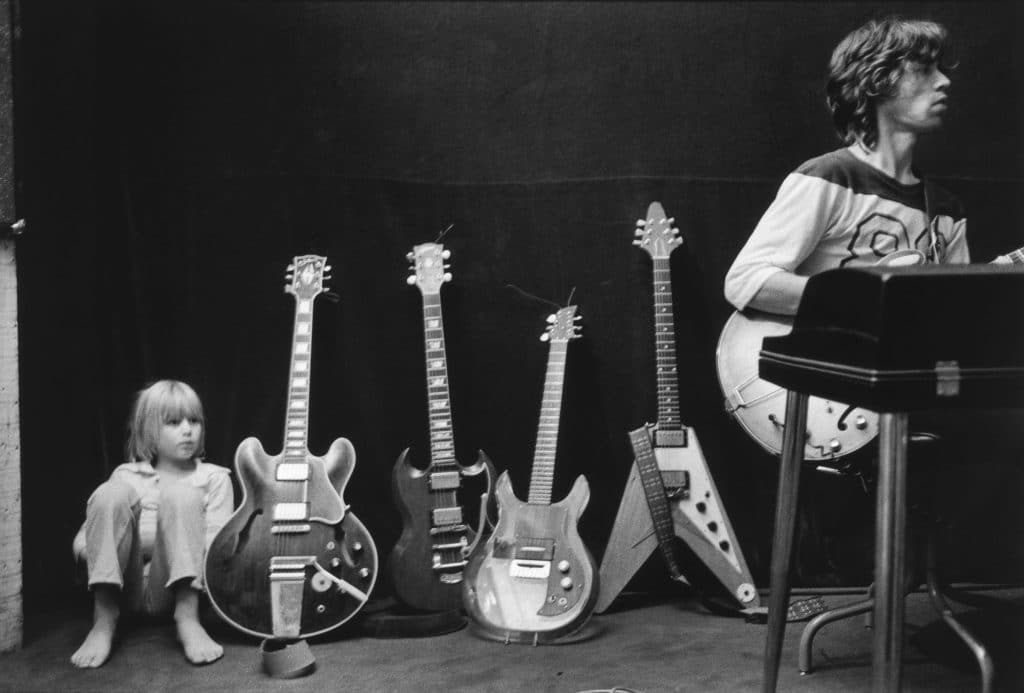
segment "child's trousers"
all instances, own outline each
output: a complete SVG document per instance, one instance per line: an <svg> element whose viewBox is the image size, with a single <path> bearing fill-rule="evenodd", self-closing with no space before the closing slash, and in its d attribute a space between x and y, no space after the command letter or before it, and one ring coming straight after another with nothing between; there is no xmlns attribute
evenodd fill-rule
<svg viewBox="0 0 1024 693"><path fill-rule="evenodd" d="M88 570L89 588L98 583L112 584L121 588L132 611L158 615L171 610L174 604L173 584L187 578L194 589L201 590L205 540L205 513L203 491L188 483L161 483L155 530L141 527L141 504L138 492L124 481L113 479L102 483L89 499L86 512L84 553Z"/></svg>

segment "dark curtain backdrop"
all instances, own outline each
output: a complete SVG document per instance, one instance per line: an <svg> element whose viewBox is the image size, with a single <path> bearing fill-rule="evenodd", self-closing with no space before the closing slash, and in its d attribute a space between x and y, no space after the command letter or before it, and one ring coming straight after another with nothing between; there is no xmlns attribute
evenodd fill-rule
<svg viewBox="0 0 1024 693"><path fill-rule="evenodd" d="M273 452L281 447L293 300L283 293L285 267L297 253L327 254L339 300L316 302L310 440L314 453L342 435L355 445L359 460L345 496L386 555L401 529L389 495L392 463L406 445L422 464L428 451L420 293L406 284L406 252L448 227L454 279L442 290L458 456L466 463L482 447L526 497L547 349L538 339L551 308L539 299L563 304L572 290L583 319L583 338L570 347L554 494L561 498L577 474L587 474L593 494L580 533L600 558L631 461L626 432L655 416L650 259L630 245L634 224L652 200L662 201L686 241L672 258L683 419L695 429L760 587L766 587L776 465L724 413L713 364L717 336L730 311L720 292L724 273L788 170L837 145L821 95L827 61L834 43L863 20L890 10L941 21L951 29L958 60L947 127L921 145L920 164L967 203L975 259L1023 245L1020 118L1022 16L1013 3L618 3L46 2L21 3L16 63L19 208L31 226L19 244L26 614L85 598L74 582L69 548L90 491L121 461L125 419L132 392L157 377L181 378L197 388L207 407L209 460L230 466L237 443L254 434ZM1022 541L1019 418L973 416L980 466L949 481L955 504L978 522L959 544L956 574L969 579L1020 579ZM801 584L857 584L867 580L871 557L855 548L871 524L871 500L853 481L812 477L800 559ZM664 567L652 560L636 580L641 589L671 589Z"/></svg>

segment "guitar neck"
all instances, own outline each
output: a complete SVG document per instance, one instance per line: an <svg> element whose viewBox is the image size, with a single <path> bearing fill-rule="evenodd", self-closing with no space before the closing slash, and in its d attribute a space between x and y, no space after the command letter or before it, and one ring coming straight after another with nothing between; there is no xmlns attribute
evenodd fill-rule
<svg viewBox="0 0 1024 693"><path fill-rule="evenodd" d="M439 293L423 293L423 311L430 439L431 460L439 472L456 466L454 451L454 438L450 402L441 301Z"/></svg>
<svg viewBox="0 0 1024 693"><path fill-rule="evenodd" d="M568 342L551 342L549 352L544 389L541 405L537 437L528 499L529 503L550 504L551 499L558 434Z"/></svg>
<svg viewBox="0 0 1024 693"><path fill-rule="evenodd" d="M679 410L677 368L670 263L668 257L654 257L653 262L653 278L657 387L658 411L657 419L659 430L679 430L681 426Z"/></svg>
<svg viewBox="0 0 1024 693"><path fill-rule="evenodd" d="M309 390L311 367L311 349L313 322L313 299L297 298L292 342L284 440L284 458L289 461L304 461L307 448L308 417L309 409Z"/></svg>
<svg viewBox="0 0 1024 693"><path fill-rule="evenodd" d="M1010 259L1013 264L1024 264L1024 248L1020 248L1010 252L1006 256Z"/></svg>

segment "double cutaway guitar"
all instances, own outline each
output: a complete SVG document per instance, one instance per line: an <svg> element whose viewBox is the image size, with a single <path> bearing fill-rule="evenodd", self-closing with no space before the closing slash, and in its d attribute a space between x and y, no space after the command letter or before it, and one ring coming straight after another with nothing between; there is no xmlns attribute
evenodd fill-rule
<svg viewBox="0 0 1024 693"><path fill-rule="evenodd" d="M463 573L468 557L482 537L486 526L487 504L492 488L494 472L492 463L481 450L474 465L462 467L456 459L440 291L443 284L452 278L444 263L451 255L438 242L415 245L407 257L414 265L408 283L416 285L422 294L430 449L430 463L424 470L410 464L408 447L401 453L394 467L392 479L393 497L403 520L403 530L389 557L388 570L395 596L407 606L424 611L447 611L461 608ZM485 489L481 495L476 530L470 527L457 495L464 478L481 475Z"/></svg>
<svg viewBox="0 0 1024 693"><path fill-rule="evenodd" d="M264 638L291 639L305 638L329 631L351 619L367 601L377 576L377 551L369 532L343 501L343 492L355 465L355 450L346 438L336 438L324 456L314 456L307 448L314 300L322 291L328 268L325 256L307 255L294 258L285 290L296 298L283 452L269 456L255 437L244 439L235 453L235 469L243 490L243 501L214 539L208 551L205 565L208 594L218 614L238 630Z"/></svg>
<svg viewBox="0 0 1024 693"><path fill-rule="evenodd" d="M589 499L589 487L584 476L578 476L567 498L551 504L551 497L568 341L578 336L576 306L568 306L549 318L551 324L541 339L550 342L550 346L528 500L522 503L514 494L507 470L501 474L495 488L499 520L487 541L477 547L466 568L463 596L465 608L482 636L504 642L539 644L555 641L579 630L591 615L597 595L598 578L593 559L577 532L578 521Z"/></svg>
<svg viewBox="0 0 1024 693"><path fill-rule="evenodd" d="M758 360L763 338L790 334L793 323L792 318L749 309L742 312L734 312L723 327L716 352L716 369L725 401L725 407L750 437L773 455L781 454L784 429L786 390L760 378ZM808 400L804 453L805 460L826 464L862 448L877 436L879 418L877 413L861 407L812 396ZM879 259L876 264L880 266L911 266L925 264L925 256L917 249L901 249ZM994 261L1006 264L1024 264L1024 248L1017 248Z"/></svg>

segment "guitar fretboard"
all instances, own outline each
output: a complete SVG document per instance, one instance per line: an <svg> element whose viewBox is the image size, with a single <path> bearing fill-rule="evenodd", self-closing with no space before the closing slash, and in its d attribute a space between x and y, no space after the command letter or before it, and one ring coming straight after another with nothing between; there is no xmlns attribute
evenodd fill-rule
<svg viewBox="0 0 1024 693"><path fill-rule="evenodd" d="M428 405L431 460L437 471L449 471L457 466L454 451L454 439L450 401L441 302L439 293L423 293L423 307Z"/></svg>
<svg viewBox="0 0 1024 693"><path fill-rule="evenodd" d="M537 437L528 499L529 503L549 504L551 500L555 461L568 341L557 341L550 344L544 389L541 404Z"/></svg>
<svg viewBox="0 0 1024 693"><path fill-rule="evenodd" d="M1024 247L1010 252L1007 256L1013 264L1024 264Z"/></svg>
<svg viewBox="0 0 1024 693"><path fill-rule="evenodd" d="M307 442L312 333L313 321L313 299L297 298L291 354L291 364L288 391L284 440L284 457L286 461L305 461Z"/></svg>
<svg viewBox="0 0 1024 693"><path fill-rule="evenodd" d="M668 257L654 257L653 262L653 279L658 411L658 430L679 430L681 427L678 398L678 387L674 322L670 264Z"/></svg>

